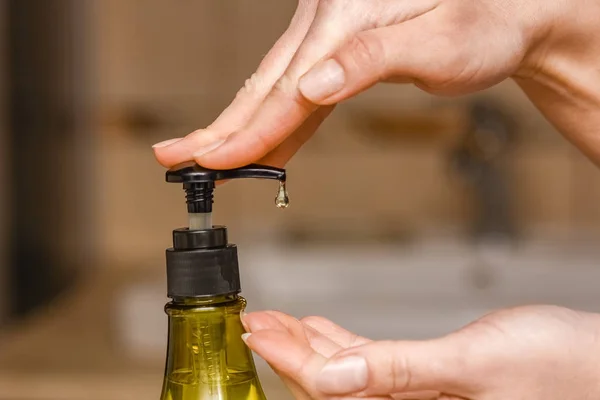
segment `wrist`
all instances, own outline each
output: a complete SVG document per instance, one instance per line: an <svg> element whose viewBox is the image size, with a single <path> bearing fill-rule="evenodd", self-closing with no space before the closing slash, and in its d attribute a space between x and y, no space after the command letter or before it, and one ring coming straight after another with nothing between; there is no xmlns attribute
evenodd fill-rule
<svg viewBox="0 0 600 400"><path fill-rule="evenodd" d="M579 1L575 2L559 1L552 3L550 9L544 9L545 15L539 17L546 22L543 28L532 34L529 49L518 71L513 77L529 98L554 126L574 144L596 162L600 163L600 133L598 129L600 125L600 69L598 65L600 54L600 3Z"/></svg>
<svg viewBox="0 0 600 400"><path fill-rule="evenodd" d="M525 78L532 78L543 77L553 79L564 78L563 74L579 66L581 70L595 68L597 73L598 56L600 52L600 3L583 0L550 0L548 1L531 1L533 8L527 6L519 13L522 17L519 23L525 45L527 49L524 57L516 75Z"/></svg>

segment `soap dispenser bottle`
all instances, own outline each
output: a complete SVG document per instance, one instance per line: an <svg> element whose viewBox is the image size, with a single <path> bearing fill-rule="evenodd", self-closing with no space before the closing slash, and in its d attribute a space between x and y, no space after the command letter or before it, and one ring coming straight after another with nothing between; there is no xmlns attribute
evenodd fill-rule
<svg viewBox="0 0 600 400"><path fill-rule="evenodd" d="M164 307L168 317L168 346L161 400L265 400L251 353L240 336L245 332L239 316L246 306L246 300L239 295L241 288L236 245L228 243L226 226L212 226L213 193L216 181L243 178L261 178L278 180L280 185L276 203L280 208L287 207L288 201L285 186L286 170L254 164L233 170L210 170L193 163L186 163L173 168L166 173L166 182L181 183L185 190L190 227L173 230L173 247L166 251L168 297L172 300Z"/></svg>

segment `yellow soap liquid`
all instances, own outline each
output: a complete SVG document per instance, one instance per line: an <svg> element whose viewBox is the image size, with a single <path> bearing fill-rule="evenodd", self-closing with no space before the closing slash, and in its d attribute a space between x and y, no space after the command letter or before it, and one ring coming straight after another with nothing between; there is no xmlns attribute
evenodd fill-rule
<svg viewBox="0 0 600 400"><path fill-rule="evenodd" d="M239 314L245 309L246 300L236 295L201 299L186 298L174 300L166 305L165 310L169 317L169 332L167 358L161 400L267 400L260 384L251 352L240 337L244 332Z"/></svg>

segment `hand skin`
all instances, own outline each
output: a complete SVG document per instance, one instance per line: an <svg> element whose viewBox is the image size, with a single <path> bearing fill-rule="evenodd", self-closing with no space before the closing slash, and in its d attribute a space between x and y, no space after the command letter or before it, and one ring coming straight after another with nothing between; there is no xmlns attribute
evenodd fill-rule
<svg viewBox="0 0 600 400"><path fill-rule="evenodd" d="M208 128L153 146L157 159L165 168L192 159L209 168L226 169L256 162L282 167L313 134L336 104L380 82L411 83L428 92L449 97L478 91L513 78L550 122L592 160L600 161L600 0L301 0L290 25L227 109ZM246 338L248 345L271 364L299 399L349 399L454 398L478 400L600 399L600 375L598 335L600 316L551 307L532 307L497 312L447 337L424 342L372 342L354 336L324 319L295 320L277 312L252 313L244 318L251 335ZM350 385L366 378L365 387L352 390ZM349 365L333 367L333 361L350 360ZM342 379L345 372L351 379Z"/></svg>
<svg viewBox="0 0 600 400"><path fill-rule="evenodd" d="M597 133L600 119L600 2L594 0L301 0L288 29L274 46L228 108L209 127L194 132L182 139L155 144L155 154L159 162L167 167L192 159L209 168L228 169L256 161L282 167L315 131L334 105L380 82L412 83L428 92L441 95L457 95L479 91L509 78L514 79L546 117L570 140L592 159L600 160L600 137Z"/></svg>
<svg viewBox="0 0 600 400"><path fill-rule="evenodd" d="M338 399L428 399L517 400L594 400L600 398L600 316L552 306L530 306L495 312L445 337L427 341L388 341L374 342L351 333L323 318L310 317L300 320L276 311L257 312L243 316L244 325L250 333L244 336L249 347L268 362L286 383L296 399L330 400Z"/></svg>

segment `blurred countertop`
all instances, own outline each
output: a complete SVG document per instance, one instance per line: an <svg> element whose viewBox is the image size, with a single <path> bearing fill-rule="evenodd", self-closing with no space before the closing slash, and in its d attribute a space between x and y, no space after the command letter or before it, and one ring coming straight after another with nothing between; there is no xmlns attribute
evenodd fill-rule
<svg viewBox="0 0 600 400"><path fill-rule="evenodd" d="M120 344L115 327L113 308L119 290L140 279L140 274L131 271L123 273L117 269L99 270L87 275L77 286L54 301L50 306L39 309L36 314L6 331L0 337L0 400L133 400L159 398L163 379L164 357L132 357ZM278 399L289 398L286 390L272 372L260 370L261 380L269 398ZM147 270L143 278L149 279ZM155 279L162 279L158 273Z"/></svg>
<svg viewBox="0 0 600 400"><path fill-rule="evenodd" d="M414 243L403 245L360 246L314 245L296 246L243 244L240 248L241 271L245 297L249 300L250 309L278 309L298 317L318 313L361 335L375 339L413 339L441 335L458 328L494 309L522 304L544 303L600 312L597 298L600 269L597 262L600 256L596 241L568 243L561 240L522 243L513 248L498 244L483 244L476 248L471 245L445 239L438 242ZM78 285L27 320L0 334L0 400L124 400L160 397L166 342L166 318L162 308L167 299L164 295L164 264L161 256L150 255L147 262L139 262L133 267L110 261L111 268L90 268ZM282 400L290 398L280 381L262 360L256 358L258 371L268 398Z"/></svg>

